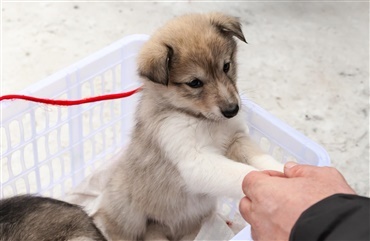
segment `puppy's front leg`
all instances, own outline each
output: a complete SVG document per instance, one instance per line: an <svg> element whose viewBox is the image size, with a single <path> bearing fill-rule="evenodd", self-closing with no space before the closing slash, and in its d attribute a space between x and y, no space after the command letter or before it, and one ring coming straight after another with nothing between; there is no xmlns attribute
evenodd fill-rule
<svg viewBox="0 0 370 241"><path fill-rule="evenodd" d="M189 190L194 193L205 194L218 197L225 196L233 198L241 198L243 195L241 186L244 178L250 171L256 170L256 169L246 164L235 162L221 155L210 152L198 153L200 152L188 155L183 161L178 163L179 170Z"/></svg>
<svg viewBox="0 0 370 241"><path fill-rule="evenodd" d="M272 156L265 153L261 150L259 146L248 137L246 133L237 133L234 138L227 151L226 156L231 159L243 163L247 163L256 168L260 170L274 170L278 171L283 172L283 164L275 160Z"/></svg>

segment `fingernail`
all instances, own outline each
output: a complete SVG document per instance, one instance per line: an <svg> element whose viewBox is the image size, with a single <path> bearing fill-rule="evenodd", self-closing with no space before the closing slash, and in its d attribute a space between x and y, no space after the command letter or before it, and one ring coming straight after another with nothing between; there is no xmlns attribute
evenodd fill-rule
<svg viewBox="0 0 370 241"><path fill-rule="evenodd" d="M290 169L291 168L297 165L297 163L293 162L287 162L284 166L284 168Z"/></svg>

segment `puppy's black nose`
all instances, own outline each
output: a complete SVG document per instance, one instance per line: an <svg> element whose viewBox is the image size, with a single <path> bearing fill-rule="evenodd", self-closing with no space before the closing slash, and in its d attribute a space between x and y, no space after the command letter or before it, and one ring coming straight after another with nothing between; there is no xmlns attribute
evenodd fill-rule
<svg viewBox="0 0 370 241"><path fill-rule="evenodd" d="M227 107L229 108L222 109L221 112L226 118L231 118L237 115L237 114L239 110L239 108L238 104L232 104Z"/></svg>

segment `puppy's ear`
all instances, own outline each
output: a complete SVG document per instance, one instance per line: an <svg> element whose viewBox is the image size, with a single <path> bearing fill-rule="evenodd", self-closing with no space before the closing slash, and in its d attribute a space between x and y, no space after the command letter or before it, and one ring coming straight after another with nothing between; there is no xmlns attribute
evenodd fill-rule
<svg viewBox="0 0 370 241"><path fill-rule="evenodd" d="M223 13L210 13L209 16L211 23L215 26L223 33L229 33L234 36L235 36L242 41L246 43L247 43L241 29L241 24L238 18L222 14Z"/></svg>
<svg viewBox="0 0 370 241"><path fill-rule="evenodd" d="M169 73L171 65L171 62L173 54L173 50L171 46L164 44L155 43L148 45L144 46L139 57L138 62L138 69L139 75L159 84L168 85L169 81Z"/></svg>

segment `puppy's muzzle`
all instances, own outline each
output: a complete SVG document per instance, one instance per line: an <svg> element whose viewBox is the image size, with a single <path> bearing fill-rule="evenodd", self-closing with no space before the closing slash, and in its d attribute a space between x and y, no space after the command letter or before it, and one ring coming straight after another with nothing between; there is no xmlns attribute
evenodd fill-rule
<svg viewBox="0 0 370 241"><path fill-rule="evenodd" d="M232 117L236 116L239 110L239 105L237 104L230 104L227 108L221 109L221 113L222 113L224 117L228 118L232 118Z"/></svg>

